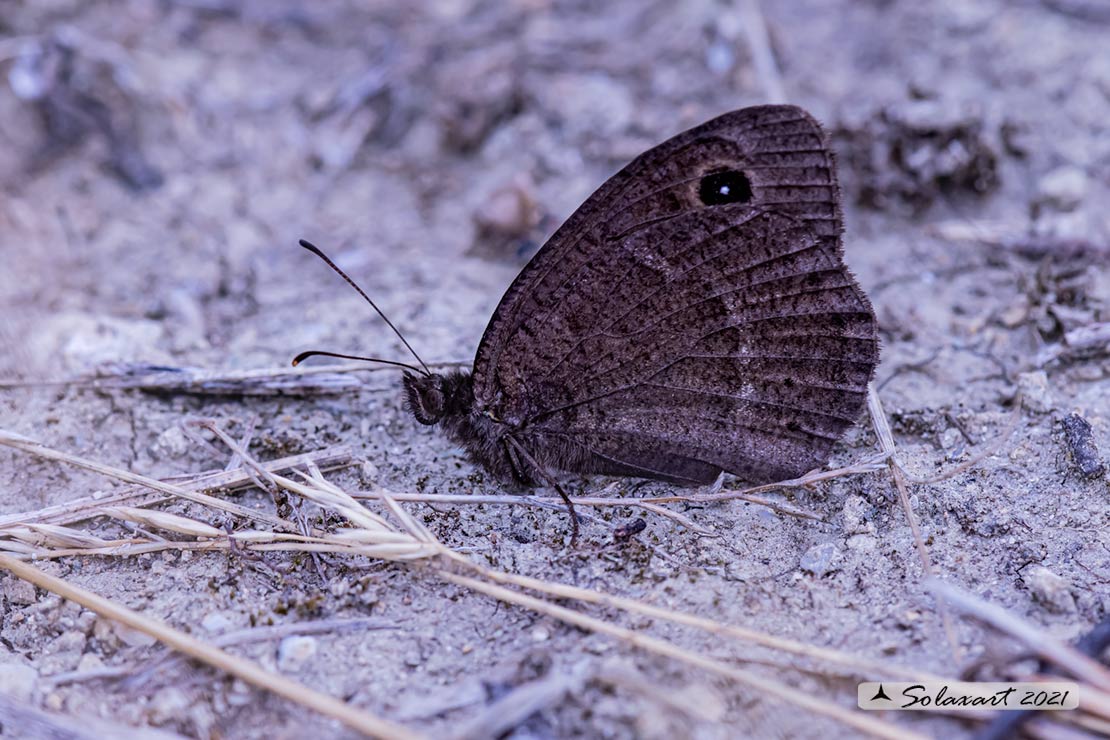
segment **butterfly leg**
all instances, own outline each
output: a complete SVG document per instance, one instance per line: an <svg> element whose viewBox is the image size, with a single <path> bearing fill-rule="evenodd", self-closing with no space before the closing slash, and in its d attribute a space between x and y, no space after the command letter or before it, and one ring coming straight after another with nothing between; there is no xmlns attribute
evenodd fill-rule
<svg viewBox="0 0 1110 740"><path fill-rule="evenodd" d="M508 447L523 458L543 480L557 491L565 503L572 522L572 531L571 542L572 546L577 544L579 529L579 520L572 501L569 496L554 478L527 450L524 446L511 435L504 436Z"/></svg>

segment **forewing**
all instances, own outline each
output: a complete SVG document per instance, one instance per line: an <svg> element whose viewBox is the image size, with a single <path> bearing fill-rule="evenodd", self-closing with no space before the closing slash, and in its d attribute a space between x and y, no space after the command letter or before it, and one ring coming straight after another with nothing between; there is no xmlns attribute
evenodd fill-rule
<svg viewBox="0 0 1110 740"><path fill-rule="evenodd" d="M553 438L587 449L585 469L690 482L709 480L721 469L758 479L789 475L823 462L833 441L857 418L877 355L876 325L871 307L841 261L839 194L832 157L819 126L799 108L768 106L733 112L678 136L642 155L591 196L530 262L502 300L479 347L474 370L476 404L518 429L517 437L539 445ZM741 171L751 187L745 202L706 205L702 187L708 174Z"/></svg>

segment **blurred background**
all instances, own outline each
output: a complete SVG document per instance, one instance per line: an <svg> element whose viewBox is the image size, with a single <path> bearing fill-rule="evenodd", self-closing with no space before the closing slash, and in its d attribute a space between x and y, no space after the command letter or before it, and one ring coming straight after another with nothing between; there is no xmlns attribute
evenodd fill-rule
<svg viewBox="0 0 1110 740"><path fill-rule="evenodd" d="M848 258L867 286L964 264L970 248L929 243L920 224L956 219L1005 229L1007 240L1042 233L1105 244L1107 213L1081 207L1105 198L1110 157L1110 61L1105 4L1093 1L855 2L580 2L451 0L413 3L180 0L4 2L0 16L0 247L3 251L4 374L27 377L84 371L100 362L128 360L220 367L269 366L312 344L398 357L399 345L336 277L295 246L299 236L316 241L354 275L431 358L469 360L492 307L524 259L608 175L653 143L723 111L782 97L816 114L836 136L849 208Z"/></svg>
<svg viewBox="0 0 1110 740"><path fill-rule="evenodd" d="M226 372L285 367L297 351L319 348L407 360L402 345L352 290L296 242L312 239L363 285L427 361L469 361L502 293L537 246L607 177L647 147L727 110L777 100L800 104L824 122L839 156L847 223L846 258L875 303L882 329L883 361L876 378L906 465L923 478L963 461L1006 430L1020 388L1026 408L1006 451L958 479L916 489L915 503L939 568L1069 640L1110 611L1105 481L1075 475L1059 424L1067 412L1086 416L1103 451L1110 449L1110 4L1101 0L823 0L296 2L285 0L0 0L0 381L120 378L152 366ZM508 570L652 598L704 615L955 675L958 669L918 586L912 541L882 476L837 480L802 501L832 524L786 519L738 503L690 512L728 536L699 538L656 517L642 537L667 551L559 551L568 524L562 514L511 507L418 508L424 522L444 541ZM554 670L597 663L613 647L476 596L449 595L394 567L354 574L350 590L328 590L311 567L273 560L281 574L213 556L153 569L145 560L61 561L57 567L94 589L179 624L254 625L351 610L404 616L405 631L331 637L301 679L416 727L442 729L505 686ZM0 388L0 425L73 453L159 477L222 468L228 460L182 433L181 420L196 414L248 425L261 460L346 443L364 464L337 475L340 484L443 493L495 491L444 438L417 426L402 406L394 372L382 372L336 393L297 398L83 389L67 385ZM838 727L658 661L639 661L647 676L708 718L693 724L646 694L590 687L530 720L524 736L837 736ZM235 687L226 681L191 683L187 710L168 700L156 716L112 683L77 683L53 690L48 706L170 727L198 736L250 737L323 723L272 701L229 703ZM32 509L100 490L103 479L0 449L0 515ZM45 675L74 668L87 654L111 663L126 646L54 646L53 621L33 617L0 625L0 640ZM834 465L874 453L871 431L862 424L837 448ZM844 706L854 706L854 686L791 673L808 690L840 690ZM4 580L0 588L15 612L33 614L35 597L21 603ZM731 649L695 636L682 643L726 655ZM928 725L946 737L969 731L952 723ZM988 650L969 636L969 657ZM1030 563L1050 572L1027 579Z"/></svg>

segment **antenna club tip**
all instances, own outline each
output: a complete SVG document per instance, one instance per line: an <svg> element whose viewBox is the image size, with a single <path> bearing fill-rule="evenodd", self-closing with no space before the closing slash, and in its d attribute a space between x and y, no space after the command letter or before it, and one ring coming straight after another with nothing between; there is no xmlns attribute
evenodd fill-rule
<svg viewBox="0 0 1110 740"><path fill-rule="evenodd" d="M291 366L296 367L300 364L300 362L299 358L294 358L291 362Z"/></svg>

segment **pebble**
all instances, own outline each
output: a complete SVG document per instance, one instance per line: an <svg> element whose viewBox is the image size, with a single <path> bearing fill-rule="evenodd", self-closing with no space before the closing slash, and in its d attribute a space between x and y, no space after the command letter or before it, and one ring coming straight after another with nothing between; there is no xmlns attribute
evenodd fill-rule
<svg viewBox="0 0 1110 740"><path fill-rule="evenodd" d="M546 107L553 111L557 111L565 126L575 132L587 132L603 139L613 138L626 130L635 120L635 101L629 89L621 82L607 75L599 73L584 74L568 74L556 77L545 88L543 96Z"/></svg>
<svg viewBox="0 0 1110 740"><path fill-rule="evenodd" d="M341 598L351 591L351 583L348 579L339 577L332 580L329 585L329 590L332 595L337 598Z"/></svg>
<svg viewBox="0 0 1110 740"><path fill-rule="evenodd" d="M1039 193L1042 201L1059 209L1067 211L1073 210L1084 200L1089 188L1089 179L1084 169L1071 165L1065 165L1057 168L1042 176L1038 184Z"/></svg>
<svg viewBox="0 0 1110 740"><path fill-rule="evenodd" d="M41 331L30 341L33 355L53 358L53 362L72 372L83 372L104 363L133 362L147 362L157 364L171 364L172 360L159 346L164 333L162 325L155 321L79 314L70 311L55 314L41 325Z"/></svg>
<svg viewBox="0 0 1110 740"><path fill-rule="evenodd" d="M147 709L147 714L152 724L161 725L182 718L192 703L189 697L182 689L172 686L159 689L151 699Z"/></svg>
<svg viewBox="0 0 1110 740"><path fill-rule="evenodd" d="M848 548L855 552L873 552L878 548L879 542L878 538L872 534L857 534L848 538L847 543Z"/></svg>
<svg viewBox="0 0 1110 740"><path fill-rule="evenodd" d="M130 647L148 647L153 645L157 642L155 638L145 633L116 623L112 628L119 640L124 644Z"/></svg>
<svg viewBox="0 0 1110 740"><path fill-rule="evenodd" d="M304 664L317 653L317 640L309 636L294 635L283 639L278 650L278 668L285 673L291 673L300 671Z"/></svg>
<svg viewBox="0 0 1110 740"><path fill-rule="evenodd" d="M251 688L250 685L240 679L235 679L232 684L226 695L226 701L229 706L234 707L242 707L251 703L254 698L254 693Z"/></svg>
<svg viewBox="0 0 1110 740"><path fill-rule="evenodd" d="M839 558L839 549L835 543L828 542L810 547L801 558L800 565L802 570L811 573L819 578L824 576L836 569L835 563Z"/></svg>
<svg viewBox="0 0 1110 740"><path fill-rule="evenodd" d="M0 693L8 696L20 703L29 702L37 686L38 674L34 668L23 664L14 662L10 663L0 663Z"/></svg>
<svg viewBox="0 0 1110 740"><path fill-rule="evenodd" d="M415 668L421 666L424 662L423 656L418 648L413 648L406 652L403 660L405 665L411 668Z"/></svg>
<svg viewBox="0 0 1110 740"><path fill-rule="evenodd" d="M207 613L201 620L201 627L207 632L211 634L220 634L229 631L234 628L235 624L231 617L223 612L216 611Z"/></svg>
<svg viewBox="0 0 1110 740"><path fill-rule="evenodd" d="M940 443L943 449L952 451L963 440L963 436L959 430L954 428L947 428L941 435Z"/></svg>
<svg viewBox="0 0 1110 740"><path fill-rule="evenodd" d="M113 629L113 624L110 620L104 619L97 619L93 626L93 637L99 642L109 645L114 645L119 638Z"/></svg>
<svg viewBox="0 0 1110 740"><path fill-rule="evenodd" d="M149 450L155 459L177 459L183 457L188 451L191 444L184 432L179 426L172 426L161 433L150 447Z"/></svg>
<svg viewBox="0 0 1110 740"><path fill-rule="evenodd" d="M87 640L86 635L82 632L75 630L71 630L63 633L53 640L50 645L48 651L52 653L61 653L84 652Z"/></svg>
<svg viewBox="0 0 1110 740"><path fill-rule="evenodd" d="M82 672L94 671L102 668L106 665L103 660L99 655L90 652L82 655L77 664L76 670Z"/></svg>
<svg viewBox="0 0 1110 740"><path fill-rule="evenodd" d="M1073 613L1076 609L1075 601L1070 589L1070 584L1063 578L1042 565L1033 565L1025 569L1022 579L1036 601L1046 606L1049 610L1060 613Z"/></svg>
<svg viewBox="0 0 1110 740"><path fill-rule="evenodd" d="M874 533L875 529L874 523L870 521L872 514L872 506L860 495L851 495L846 498L842 511L843 530L846 535L854 535Z"/></svg>
<svg viewBox="0 0 1110 740"><path fill-rule="evenodd" d="M36 599L36 594L35 587L30 583L21 579L13 578L4 579L4 584L2 590L3 594L11 603L25 605L35 603Z"/></svg>
<svg viewBox="0 0 1110 740"><path fill-rule="evenodd" d="M1046 372L1042 370L1020 373L1017 378L1017 384L1022 396L1023 407L1038 413L1045 413L1055 408L1055 401L1048 380Z"/></svg>
<svg viewBox="0 0 1110 740"><path fill-rule="evenodd" d="M59 712L63 710L65 702L62 694L56 691L53 691L46 695L43 701L44 708L53 712Z"/></svg>

